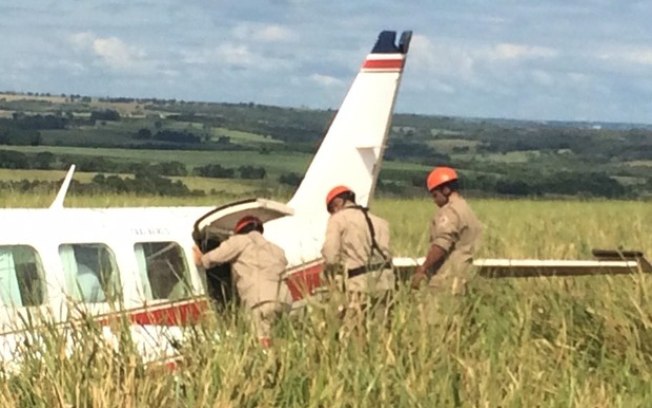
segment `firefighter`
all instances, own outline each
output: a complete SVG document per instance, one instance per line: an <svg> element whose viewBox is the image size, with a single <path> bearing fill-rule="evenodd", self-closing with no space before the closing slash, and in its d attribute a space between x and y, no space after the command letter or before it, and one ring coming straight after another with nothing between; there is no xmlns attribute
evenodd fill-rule
<svg viewBox="0 0 652 408"><path fill-rule="evenodd" d="M354 191L345 186L336 186L329 191L326 198L326 208L330 214L324 244L321 252L326 264L326 271L331 273L332 280L345 296L344 305L340 306L342 314L345 318L346 325L359 327L366 314L366 309L372 307L374 316L386 318L389 296L394 287L394 275L391 265L389 226L387 221L370 213L368 209L356 204Z"/></svg>
<svg viewBox="0 0 652 408"><path fill-rule="evenodd" d="M429 279L428 286L435 291L458 295L465 294L470 275L473 257L478 245L482 230L482 226L472 210L459 191L458 176L455 170L449 167L435 167L427 177L427 187L439 209L433 218L430 227L430 247L425 260L423 264L417 267L412 279L412 287L417 288L423 280Z"/></svg>
<svg viewBox="0 0 652 408"><path fill-rule="evenodd" d="M288 263L283 249L267 240L263 236L264 229L261 220L254 216L245 216L238 221L234 229L234 234L214 249L203 255L196 245L194 249L195 263L199 266L208 269L218 264L231 263L234 280L240 298L244 304L251 312L253 323L260 343L263 348L269 348L271 344L271 329L273 324L282 313L290 310L291 296L282 276Z"/></svg>

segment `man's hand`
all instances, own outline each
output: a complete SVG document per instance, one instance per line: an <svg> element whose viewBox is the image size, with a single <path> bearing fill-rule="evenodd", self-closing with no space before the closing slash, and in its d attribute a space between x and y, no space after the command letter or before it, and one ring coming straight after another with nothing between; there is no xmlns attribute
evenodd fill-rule
<svg viewBox="0 0 652 408"><path fill-rule="evenodd" d="M423 281L427 280L427 276L425 268L421 265L416 268L414 275L412 276L411 283L411 287L414 289L418 289Z"/></svg>
<svg viewBox="0 0 652 408"><path fill-rule="evenodd" d="M197 267L202 267L203 265L201 259L203 254L197 245L194 245L193 248L193 258L194 262Z"/></svg>
<svg viewBox="0 0 652 408"><path fill-rule="evenodd" d="M430 248L424 262L416 268L415 272L412 278L411 287L417 290L423 280L427 279L427 271L431 268L438 266L441 261L445 259L447 253L445 249L433 243Z"/></svg>

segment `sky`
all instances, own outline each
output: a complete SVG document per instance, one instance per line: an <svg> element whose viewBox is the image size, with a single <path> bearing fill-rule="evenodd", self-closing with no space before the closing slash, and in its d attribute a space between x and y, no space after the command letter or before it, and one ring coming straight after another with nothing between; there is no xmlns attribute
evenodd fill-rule
<svg viewBox="0 0 652 408"><path fill-rule="evenodd" d="M34 92L120 97L151 97L192 101L241 102L314 109L338 108L367 53L381 30L414 31L395 112L468 117L616 122L652 123L652 1L566 0L413 0L408 2L379 0L182 0L25 0L0 3L0 91Z"/></svg>

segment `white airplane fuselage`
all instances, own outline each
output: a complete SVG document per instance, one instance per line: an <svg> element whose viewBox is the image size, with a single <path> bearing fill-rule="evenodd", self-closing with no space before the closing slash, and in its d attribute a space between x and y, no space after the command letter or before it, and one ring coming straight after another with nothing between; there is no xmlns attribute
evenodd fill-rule
<svg viewBox="0 0 652 408"><path fill-rule="evenodd" d="M0 231L11 231L11 234L0 234L0 247L24 246L33 249L44 272L45 298L41 306L49 309L65 321L70 295L66 289L65 265L61 255L61 246L69 244L105 245L113 256L120 283L121 307L127 310L135 310L148 305L143 299L141 276L135 246L144 243L174 243L182 250L185 270L189 279L192 297L201 298L206 296L203 272L194 265L192 257L192 246L196 244L191 237L192 226L195 221L215 207L149 207L145 208L119 208L5 209L0 224ZM325 225L326 217L299 213L265 223L265 237L285 249L288 262L288 272L295 272L303 265L319 260ZM13 331L14 318L0 315L0 332ZM4 310L16 309L5 305ZM150 306L162 302L150 302Z"/></svg>
<svg viewBox="0 0 652 408"><path fill-rule="evenodd" d="M193 265L192 248L197 242L192 229L203 234L210 228L221 229L220 239L225 239L237 218L243 215L264 214L265 237L283 248L289 263L285 277L295 302L299 304L320 285L321 251L328 215L323 201L327 191L336 185L346 185L356 192L358 204L367 205L373 194L389 131L393 109L410 41L410 32L403 33L397 46L394 32L383 32L363 64L296 193L287 205L259 199L217 210L211 207L164 207L95 209L63 208L64 187L51 209L2 209L0 214L0 364L17 360L16 346L30 331L27 315L39 313L50 323L61 324L89 315L106 327L114 315L127 316L132 323L132 334L146 362L176 357L170 340L182 336L183 326L195 322L210 304L206 272ZM108 342L116 342L108 326L104 332Z"/></svg>

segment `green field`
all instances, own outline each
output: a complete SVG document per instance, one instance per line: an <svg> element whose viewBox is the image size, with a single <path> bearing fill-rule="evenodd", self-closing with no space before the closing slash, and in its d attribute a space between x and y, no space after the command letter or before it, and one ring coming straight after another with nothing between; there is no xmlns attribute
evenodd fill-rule
<svg viewBox="0 0 652 408"><path fill-rule="evenodd" d="M625 164L629 166L636 167L652 167L652 160L641 160L637 161L633 161L627 162Z"/></svg>
<svg viewBox="0 0 652 408"><path fill-rule="evenodd" d="M453 152L453 148L458 148L463 147L472 150L480 143L472 140L456 139L453 138L449 139L439 139L439 138L427 142L426 144L434 148L438 152L446 153L448 154Z"/></svg>
<svg viewBox="0 0 652 408"><path fill-rule="evenodd" d="M80 329L79 349L71 358L57 351L62 343L55 335L43 360L34 355L26 360L22 373L5 381L0 393L5 406L225 406L289 406L558 407L643 407L652 405L652 281L648 275L605 277L505 279L476 278L471 294L452 305L423 291L414 292L404 287L398 291L391 327L369 322L365 335L336 340L339 325L331 304L308 309L304 314L285 319L277 329L275 348L265 355L251 337L244 318L237 320L211 314L201 328L190 333L184 364L175 372L142 368L126 339L122 354L113 354L101 346L96 326L91 323ZM587 258L592 247L640 249L652 255L652 206L645 202L581 201L471 200L486 228L480 257ZM377 200L371 208L391 221L393 246L396 255L424 255L427 223L435 208L429 200ZM75 205L177 205L176 199L102 196ZM13 204L36 206L38 200L30 195L17 195ZM195 199L185 204L205 204L204 199Z"/></svg>
<svg viewBox="0 0 652 408"><path fill-rule="evenodd" d="M55 146L11 146L9 150L33 154L43 152L50 152L57 155L65 155L99 157L117 162L140 163L179 162L183 164L189 169L210 164L218 164L228 168L236 168L242 166L250 166L263 167L266 171L265 179L256 181L190 177L185 177L181 180L191 189L199 189L208 192L212 190L229 190L234 187L244 186L244 190L267 189L280 189L284 191L290 187L278 185L278 177L283 174L290 173L304 174L314 155L304 153L277 151L262 154L257 151L200 151L178 150L152 150ZM384 161L382 172L388 180L398 179L402 182L412 174L422 174L424 178L430 169L428 166L408 162L394 161ZM54 181L62 179L65 173L57 170L28 170L0 169L0 181L19 180L25 179ZM75 176L76 181L89 182L96 173L77 172Z"/></svg>
<svg viewBox="0 0 652 408"><path fill-rule="evenodd" d="M614 248L637 249L652 254L652 206L649 201L569 200L556 201L539 200L469 199L485 226L479 257L550 258L569 259L590 257L591 248ZM216 194L203 197L187 197L175 198L155 196L112 195L94 196L68 196L65 205L72 207L142 206L193 205L202 205L227 202L233 196L238 198L255 196L261 186L254 182L248 183L241 180L210 179L194 177L180 178L196 189L217 189ZM437 209L425 193L423 199L400 199L378 198L370 203L371 209L391 222L394 254L398 256L411 256L424 253L427 243L427 224ZM25 193L1 193L3 207L47 207L56 195L54 191L48 195ZM292 193L288 190L274 190L269 198L286 201ZM80 173L82 180L92 178L92 173ZM40 177L38 170L31 170L26 177L32 174ZM51 176L52 171L43 171L44 175ZM64 174L60 172L56 179L61 179ZM0 172L0 180L7 176Z"/></svg>
<svg viewBox="0 0 652 408"><path fill-rule="evenodd" d="M226 136L230 138L231 142L244 145L260 146L262 144L280 145L284 143L276 139L272 139L271 137L265 137L261 135L253 133L233 130L224 128L212 128L213 139L216 140L221 136Z"/></svg>
<svg viewBox="0 0 652 408"><path fill-rule="evenodd" d="M66 171L42 170L4 169L0 169L0 181L12 181L25 179L30 180L57 181L61 180L65 177ZM89 182L95 174L93 173L77 173L74 178L81 182Z"/></svg>
<svg viewBox="0 0 652 408"><path fill-rule="evenodd" d="M210 194L211 190L220 191L227 191L236 195L241 195L251 191L257 191L265 187L265 182L258 180L222 179L191 176L185 177L169 177L173 180L180 180L191 189L196 189L203 190ZM16 170L0 169L0 181L32 180L53 181L57 182L62 181L67 171L45 170ZM90 182L97 173L91 172L75 172L73 179L79 182L86 183ZM134 175L128 174L117 174L122 177L131 177Z"/></svg>
<svg viewBox="0 0 652 408"><path fill-rule="evenodd" d="M306 169L313 155L290 152L274 152L270 154L261 154L256 151L203 151L181 150L149 150L106 148L94 148L51 146L12 146L11 149L25 153L49 152L59 155L101 156L108 159L124 162L165 162L178 161L189 167L203 166L209 164L219 164L226 167L237 167L245 165L262 166L273 176L289 171L303 174Z"/></svg>
<svg viewBox="0 0 652 408"><path fill-rule="evenodd" d="M0 94L0 106L8 119L0 119L0 138L5 150L18 150L22 152L53 152L57 157L14 157L0 151L0 168L23 168L60 169L67 161L79 160L82 169L124 173L131 164L175 161L183 163L189 171L208 164L217 164L235 169L237 178L243 175L236 169L241 166L253 166L265 168L267 180L276 183L282 174L285 182L291 181L295 172L302 175L336 111L321 111L250 104L206 103L188 101L117 98L102 100L86 97L14 94ZM384 164L379 191L403 197L412 196L416 177L437 165L452 165L469 178L470 188L484 196L513 197L521 198L547 196L625 198L643 198L652 196L652 180L650 176L652 125L605 124L588 128L585 123L558 123L403 114L394 114L385 156L394 159ZM105 156L110 162L99 162L96 166L66 155ZM568 188L568 174L578 179L579 189ZM218 175L220 169L206 170Z"/></svg>

